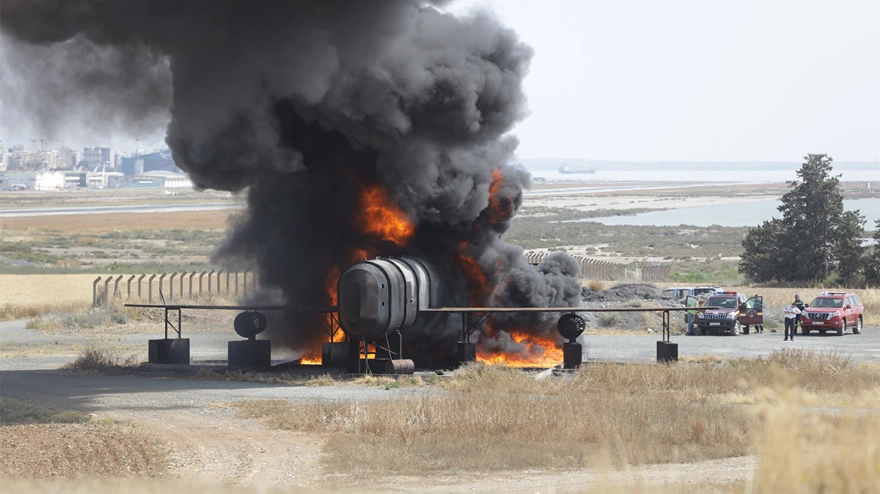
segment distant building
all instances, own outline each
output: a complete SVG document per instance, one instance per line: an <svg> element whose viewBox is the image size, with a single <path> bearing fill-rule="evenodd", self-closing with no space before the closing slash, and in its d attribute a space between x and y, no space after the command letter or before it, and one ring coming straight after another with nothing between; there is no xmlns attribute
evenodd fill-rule
<svg viewBox="0 0 880 494"><path fill-rule="evenodd" d="M165 150L151 153L122 158L122 172L126 175L138 175L153 171L165 171L182 174L182 170L179 169L173 159L170 151Z"/></svg>
<svg viewBox="0 0 880 494"><path fill-rule="evenodd" d="M59 150L60 159L64 164L64 169L73 169L77 166L80 161L80 152L72 148L66 146L62 146Z"/></svg>
<svg viewBox="0 0 880 494"><path fill-rule="evenodd" d="M0 148L0 172L5 171L7 170L8 166L8 152L6 148Z"/></svg>
<svg viewBox="0 0 880 494"><path fill-rule="evenodd" d="M58 151L45 149L43 149L37 152L32 153L29 161L27 167L30 170L53 170L64 169L65 165Z"/></svg>
<svg viewBox="0 0 880 494"><path fill-rule="evenodd" d="M192 188L193 184L187 175L163 170L154 170L140 174L132 175L111 176L109 182L110 187L118 188L127 187L131 187L136 188L140 187L175 188Z"/></svg>
<svg viewBox="0 0 880 494"><path fill-rule="evenodd" d="M28 189L45 191L52 190L60 190L64 188L65 184L65 176L64 172L58 171L8 171L0 175L0 188L5 190L24 189Z"/></svg>
<svg viewBox="0 0 880 494"><path fill-rule="evenodd" d="M90 167L94 169L101 167L113 168L114 162L113 153L110 147L84 147L81 159L87 163Z"/></svg>

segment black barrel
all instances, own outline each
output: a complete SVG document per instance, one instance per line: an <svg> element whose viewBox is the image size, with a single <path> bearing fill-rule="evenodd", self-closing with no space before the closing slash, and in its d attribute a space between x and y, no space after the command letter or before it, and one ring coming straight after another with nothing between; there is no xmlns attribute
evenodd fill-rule
<svg viewBox="0 0 880 494"><path fill-rule="evenodd" d="M413 374L415 370L415 365L413 360L407 359L386 360L385 370L386 374Z"/></svg>

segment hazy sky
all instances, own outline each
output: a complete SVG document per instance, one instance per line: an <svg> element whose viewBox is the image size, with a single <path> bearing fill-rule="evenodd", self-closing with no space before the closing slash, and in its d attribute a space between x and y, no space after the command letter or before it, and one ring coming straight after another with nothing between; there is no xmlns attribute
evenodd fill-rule
<svg viewBox="0 0 880 494"><path fill-rule="evenodd" d="M462 13L476 7L492 10L536 52L525 84L531 113L513 132L520 138L519 157L556 157L613 160L672 160L799 161L806 153L827 153L837 161L873 161L880 158L880 0L803 1L799 0L677 1L630 0L614 1L559 0L460 0L448 6L448 10ZM134 139L118 129L108 129L108 134L84 135L75 122L56 138L76 145L105 144L134 149ZM3 118L0 134L4 146L44 137L25 122ZM161 144L165 129L157 128L153 135L138 135L148 146Z"/></svg>
<svg viewBox="0 0 880 494"><path fill-rule="evenodd" d="M880 158L880 0L807 1L799 0L676 1L631 0L615 1L545 0L461 0L449 7L458 13L480 5L494 11L536 51L525 85L532 114L513 131L520 139L520 157L580 157L613 160L676 160L799 161L806 153L827 153L838 161L873 161Z"/></svg>

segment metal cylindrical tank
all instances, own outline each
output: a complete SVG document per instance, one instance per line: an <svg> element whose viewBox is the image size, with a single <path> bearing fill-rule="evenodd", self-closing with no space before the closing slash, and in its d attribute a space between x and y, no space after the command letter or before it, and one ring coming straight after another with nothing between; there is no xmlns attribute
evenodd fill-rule
<svg viewBox="0 0 880 494"><path fill-rule="evenodd" d="M385 370L386 374L413 374L415 370L415 365L413 360L407 359L400 359L396 360L390 360L386 361Z"/></svg>
<svg viewBox="0 0 880 494"><path fill-rule="evenodd" d="M404 329L412 325L416 320L419 309L432 307L432 282L430 271L424 263L414 258L402 257L393 257L361 261L350 266L340 276L337 287L339 319L340 325L347 335L359 339L374 340L382 337L390 332Z"/></svg>

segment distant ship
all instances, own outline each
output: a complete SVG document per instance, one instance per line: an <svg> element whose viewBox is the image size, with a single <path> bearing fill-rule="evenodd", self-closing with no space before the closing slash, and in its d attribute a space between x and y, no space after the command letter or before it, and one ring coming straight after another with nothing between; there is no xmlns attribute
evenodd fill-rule
<svg viewBox="0 0 880 494"><path fill-rule="evenodd" d="M592 169L570 169L567 164L563 163L559 168L559 173L564 174L595 174L597 170L590 168Z"/></svg>

